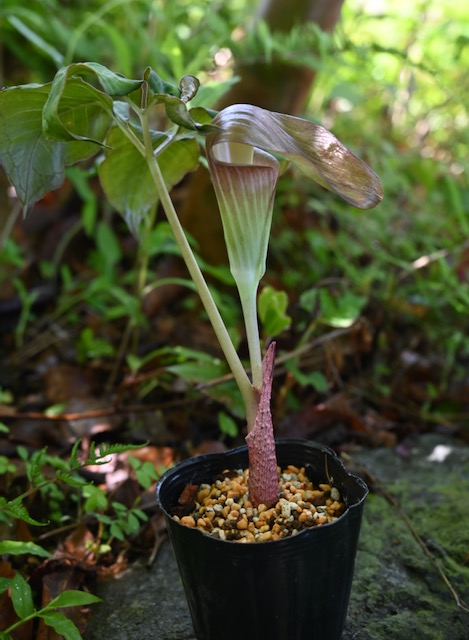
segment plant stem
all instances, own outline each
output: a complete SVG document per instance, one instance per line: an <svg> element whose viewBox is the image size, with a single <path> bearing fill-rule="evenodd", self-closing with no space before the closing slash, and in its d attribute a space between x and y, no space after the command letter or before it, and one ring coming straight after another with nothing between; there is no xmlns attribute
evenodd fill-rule
<svg viewBox="0 0 469 640"><path fill-rule="evenodd" d="M252 375L253 386L260 391L262 387L263 374L262 371L262 360L257 312L257 285L240 286L238 288L245 324Z"/></svg>
<svg viewBox="0 0 469 640"><path fill-rule="evenodd" d="M16 629L20 626L29 621L34 619L34 618L38 617L39 612L35 611L33 613L19 620L6 629L1 632L3 638L3 634L5 634L5 636Z"/></svg>
<svg viewBox="0 0 469 640"><path fill-rule="evenodd" d="M187 268L199 294L220 345L242 395L245 404L248 429L253 426L257 410L258 398L256 393L237 353L202 273L188 242L165 183L157 159L154 154L147 115L143 110L140 115L143 132L145 151L145 157L163 208Z"/></svg>

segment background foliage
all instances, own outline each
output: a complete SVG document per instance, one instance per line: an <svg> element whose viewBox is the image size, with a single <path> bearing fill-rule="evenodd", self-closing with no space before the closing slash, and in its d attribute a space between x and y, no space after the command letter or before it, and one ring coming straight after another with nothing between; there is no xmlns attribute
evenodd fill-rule
<svg viewBox="0 0 469 640"><path fill-rule="evenodd" d="M395 371L402 372L402 355L417 354L438 363L438 375L429 377L425 399L430 406L441 396L443 410L450 410L446 395L452 385L459 383L469 352L464 322L468 310L467 253L468 208L467 157L468 134L467 93L464 77L468 61L467 8L433 0L405 2L346 1L335 35L324 34L311 24L297 26L287 33L271 33L265 23L252 24L257 3L246 0L167 3L155 0L70 3L51 0L27 5L8 0L1 7L3 84L48 81L59 66L86 59L100 62L130 77L137 77L149 64L173 82L186 72L199 76L204 84L198 98L205 106L213 105L235 78L232 60L246 64L277 60L298 62L319 71L304 113L329 128L371 164L383 181L386 199L376 211L356 214L325 191L307 185L296 175L288 172L280 183L267 282L288 293L290 315L274 323L263 298L263 316L270 316L288 348L321 334L326 327L349 326L359 317L372 319L375 365L367 382L389 396L395 381ZM137 248L121 237L126 232L94 189L92 171L72 169L68 177L81 201L81 216L60 243L52 259L39 262L40 278L59 277L62 285L55 317L75 326L77 360L81 362L98 357L114 359L113 382L124 356L134 371L151 358L146 349L143 361L138 350L149 329L144 300L166 283L185 283L179 278L162 279L159 270L162 255L177 253L164 222L154 225L155 211L147 224L144 242ZM23 345L38 293L24 275L28 257L9 232L18 212L2 213L2 276L12 279L22 309L15 327L16 345ZM99 329L80 325L77 313L85 303L109 321L128 320L122 343L99 335ZM240 324L229 273L221 266L206 265L216 285L218 297L234 328ZM61 260L74 235L83 231L96 246L89 252L86 272L73 273ZM334 382L324 372L312 371L317 391L334 390ZM193 374L188 362L174 351L165 364ZM395 322L411 329L408 334L394 331ZM189 295L184 303L187 310L198 303ZM154 379L144 387L144 395L157 383Z"/></svg>
<svg viewBox="0 0 469 640"><path fill-rule="evenodd" d="M109 1L3 0L0 9L0 86L49 82L59 67L83 59L102 63L129 77L139 77L148 64L173 83L186 73L197 75L203 84L198 101L212 107L236 78L235 64L278 60L299 62L318 71L304 115L324 125L372 166L383 182L385 199L375 211L357 212L289 170L280 181L267 274L259 300L264 340L276 336L279 346L275 415L279 434L309 435L345 447L359 443L396 445L419 429L444 428L469 437L467 368L469 361L469 238L468 128L469 6L440 0L346 0L335 35L324 34L312 25L302 25L285 34L272 34L264 23L252 25L257 3L251 0L114 0ZM91 437L174 446L174 457L191 453L207 439L229 445L241 440L243 426L237 398L194 291L174 257L178 254L167 225L157 211L150 212L138 242L98 189L94 165L70 169L65 187L43 199L25 222L13 195L0 175L0 352L4 365L0 374L0 432L4 437L0 454L0 526L15 569L28 569L18 559L43 547L10 546L18 540L25 546L39 540L38 520L50 529L87 525L86 557L101 566L120 553L124 539L137 535L149 512L140 504L156 477L154 459L131 457L124 463L134 483L131 495L116 497L94 485L82 485L81 468L102 462L89 448ZM232 279L225 265L208 264L200 258L241 353L245 353L244 335ZM15 579L29 604L24 615L53 620L54 611L32 608L29 585L20 577ZM53 368L64 364L75 367L70 383L52 392ZM11 418L31 415L49 419L43 431ZM83 445L86 449L79 462L74 448L74 464L60 459L64 447ZM174 190L176 206L185 200L184 182ZM91 420L59 419L83 410ZM111 417L104 427L95 417L103 408ZM0 582L4 597L12 582ZM33 510L32 495L41 497ZM158 456L158 473L165 467Z"/></svg>

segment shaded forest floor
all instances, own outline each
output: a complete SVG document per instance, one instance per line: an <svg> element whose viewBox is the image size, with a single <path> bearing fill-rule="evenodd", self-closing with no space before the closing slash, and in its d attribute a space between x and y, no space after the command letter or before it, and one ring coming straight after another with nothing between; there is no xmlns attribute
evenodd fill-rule
<svg viewBox="0 0 469 640"><path fill-rule="evenodd" d="M152 260L151 269L169 284L150 288L140 300L135 294L137 244L120 221L108 215L108 236L101 226L101 241L83 233L79 202L67 189L41 204L33 217L15 222L1 262L0 321L0 423L0 494L10 501L21 495L29 516L45 526L0 516L0 539L37 543L51 555L45 560L33 555L4 556L0 563L0 578L11 578L18 569L28 576L39 607L66 589L94 590L96 581L116 575L140 558L150 563L164 538L164 526L153 499L157 476L172 463L194 454L221 450L242 443L245 434L234 385L221 360L220 351L195 294L180 282L186 275L177 257L162 249ZM412 447L422 433L441 433L469 442L468 378L460 373L451 375L420 328L418 310L384 307L382 300L370 298L350 327L317 326L302 340L312 320L298 304L298 294L289 288L284 266L274 263L268 282L288 291L292 325L277 337L279 357L274 384L273 413L277 436L304 437L323 442L344 455L365 448L393 448L403 460L412 456ZM76 460L89 463L73 472L81 479L95 484L83 489L55 480L57 470L64 469L77 442ZM233 287L214 269L211 274L223 304L241 332ZM106 458L106 464L90 464L96 447L105 443L143 445ZM40 625L25 624L15 632L15 640L58 637ZM0 630L16 620L6 592L0 595ZM81 630L85 629L88 611L73 609L69 614ZM288 231L298 233L296 214L286 215ZM42 476L34 489L34 463ZM248 353L242 339L239 348L242 357ZM464 362L457 362L456 372L464 371Z"/></svg>

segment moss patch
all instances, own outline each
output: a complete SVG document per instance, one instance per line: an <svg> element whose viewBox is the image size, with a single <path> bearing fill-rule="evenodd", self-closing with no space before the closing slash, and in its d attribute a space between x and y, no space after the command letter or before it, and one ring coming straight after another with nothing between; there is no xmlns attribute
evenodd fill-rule
<svg viewBox="0 0 469 640"><path fill-rule="evenodd" d="M455 600L435 565L417 542L397 509L381 496L373 494L367 499L346 630L342 640L407 640L413 637L423 640L467 640L469 636L469 614L457 607ZM404 464L390 451L380 452L379 467L371 452L360 455L360 460L366 467L369 455L373 463L372 473L400 503L415 529L442 568L461 598L469 604L469 510L465 505L469 491L469 473L466 458L457 462L458 448L454 449L453 458L446 465L431 463L428 459L433 443L429 437L413 464ZM458 453L467 456L467 450L463 449ZM382 477L393 480L382 481Z"/></svg>

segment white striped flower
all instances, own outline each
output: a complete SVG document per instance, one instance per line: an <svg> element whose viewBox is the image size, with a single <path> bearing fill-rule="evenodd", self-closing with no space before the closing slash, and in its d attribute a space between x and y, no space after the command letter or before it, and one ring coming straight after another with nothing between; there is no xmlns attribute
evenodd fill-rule
<svg viewBox="0 0 469 640"><path fill-rule="evenodd" d="M236 104L219 111L212 122L218 129L206 137L206 149L209 168L220 210L231 271L239 291L247 332L254 386L258 388L262 386L261 358L256 317L256 295L258 284L264 274L276 186L281 167L278 158L291 162L308 177L336 193L353 206L364 209L375 207L383 197L381 184L375 173L362 161L350 151L328 130L309 121L288 115L268 111L252 105Z"/></svg>
<svg viewBox="0 0 469 640"><path fill-rule="evenodd" d="M353 206L364 209L372 208L380 202L383 196L381 184L375 173L362 161L344 146L334 135L324 128L304 119L273 112L251 105L235 104L224 109L215 116L212 124L220 129L207 137L206 145L209 168L220 209L232 273L237 284L259 282L264 272L276 185L280 170L279 156L291 162L308 177L336 193Z"/></svg>

